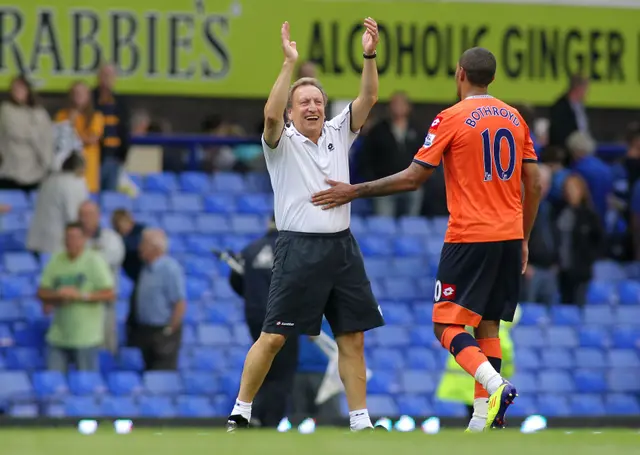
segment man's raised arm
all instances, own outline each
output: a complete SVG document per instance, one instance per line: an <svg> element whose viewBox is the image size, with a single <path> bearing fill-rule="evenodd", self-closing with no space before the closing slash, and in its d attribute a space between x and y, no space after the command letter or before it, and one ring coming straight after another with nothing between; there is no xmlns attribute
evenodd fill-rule
<svg viewBox="0 0 640 455"><path fill-rule="evenodd" d="M370 17L365 20L365 31L363 35L362 42L364 54L364 62L363 66L360 93L351 105L351 128L352 132L356 132L362 128L371 110L376 103L378 98L378 72L375 58L376 52L376 47L379 41L378 27L375 21Z"/></svg>
<svg viewBox="0 0 640 455"><path fill-rule="evenodd" d="M271 91L264 109L264 139L268 146L272 148L276 148L282 134L284 126L284 113L287 106L288 94L298 55L295 41L290 41L290 32L289 23L285 22L282 27L281 31L282 45L285 58L281 71Z"/></svg>

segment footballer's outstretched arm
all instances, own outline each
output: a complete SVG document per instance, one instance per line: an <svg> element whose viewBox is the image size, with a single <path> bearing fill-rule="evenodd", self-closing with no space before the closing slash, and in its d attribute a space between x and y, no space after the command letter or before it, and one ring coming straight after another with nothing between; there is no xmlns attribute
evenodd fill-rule
<svg viewBox="0 0 640 455"><path fill-rule="evenodd" d="M360 91L358 96L352 104L351 111L351 128L352 132L356 132L361 129L368 117L371 110L376 103L378 98L378 74L376 62L374 58L364 59L362 74ZM365 55L374 56L376 51L376 47L379 41L378 24L370 17L364 21L365 31L362 38L363 51Z"/></svg>
<svg viewBox="0 0 640 455"><path fill-rule="evenodd" d="M415 191L430 177L434 170L434 168L424 166L413 161L408 168L400 172L384 178L369 182L352 185L327 179L327 183L332 186L327 190L316 193L312 196L312 203L317 206L321 206L323 210L326 210L346 204L357 198L362 198L384 196L402 192Z"/></svg>

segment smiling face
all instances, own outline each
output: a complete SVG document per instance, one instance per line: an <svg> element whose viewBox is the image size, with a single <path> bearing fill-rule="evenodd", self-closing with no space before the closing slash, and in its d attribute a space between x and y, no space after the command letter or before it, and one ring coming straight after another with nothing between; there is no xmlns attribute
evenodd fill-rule
<svg viewBox="0 0 640 455"><path fill-rule="evenodd" d="M323 93L317 86L310 84L294 87L291 99L291 106L289 109L289 116L298 131L305 136L313 140L318 138L321 134L325 119L325 98Z"/></svg>

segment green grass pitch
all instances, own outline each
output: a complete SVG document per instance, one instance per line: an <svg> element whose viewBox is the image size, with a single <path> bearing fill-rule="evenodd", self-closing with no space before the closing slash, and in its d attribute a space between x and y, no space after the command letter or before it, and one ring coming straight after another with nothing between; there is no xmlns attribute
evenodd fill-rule
<svg viewBox="0 0 640 455"><path fill-rule="evenodd" d="M535 434L521 434L514 428L486 434L464 434L457 430L444 430L436 435L427 435L419 431L408 433L385 433L351 434L347 431L336 429L319 429L312 435L302 435L295 432L280 434L274 431L254 430L237 434L227 434L219 429L179 429L175 428L153 429L135 429L128 435L116 435L111 427L105 426L92 435L85 436L72 429L12 429L0 430L0 455L218 455L270 454L279 455L354 455L361 453L368 455L492 454L517 455L628 455L640 452L640 432L636 430L622 430L604 429L599 432L595 430L548 430Z"/></svg>

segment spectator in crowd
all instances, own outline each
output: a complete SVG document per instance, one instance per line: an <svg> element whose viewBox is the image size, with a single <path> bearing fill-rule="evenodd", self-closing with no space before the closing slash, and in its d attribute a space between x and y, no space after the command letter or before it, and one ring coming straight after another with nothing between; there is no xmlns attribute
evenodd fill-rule
<svg viewBox="0 0 640 455"><path fill-rule="evenodd" d="M125 254L125 250L123 240L116 232L109 228L100 227L100 210L97 204L91 200L87 200L81 204L78 218L79 222L82 227L87 240L87 248L97 251L100 253L110 267L114 280L116 293L118 289L118 280L121 266L123 262ZM116 319L116 310L115 305L109 305L105 314L105 348L114 353L117 351L118 343Z"/></svg>
<svg viewBox="0 0 640 455"><path fill-rule="evenodd" d="M18 189L26 191L31 191L37 188L50 170L53 158L53 136L52 123L46 110L41 106L29 81L23 75L13 79L10 88L10 99L0 105L0 189Z"/></svg>
<svg viewBox="0 0 640 455"><path fill-rule="evenodd" d="M572 172L564 165L569 162L568 154L564 148L557 146L548 146L543 149L541 155L541 162L548 166L552 174L551 185L548 195L548 200L555 206L561 206L564 200L564 193L563 189L565 180Z"/></svg>
<svg viewBox="0 0 640 455"><path fill-rule="evenodd" d="M117 191L119 179L123 165L126 161L129 145L129 114L125 99L116 94L114 90L116 79L116 68L111 64L103 64L99 69L97 86L93 91L93 101L97 111L101 112L104 118L104 132L100 141L101 155L100 182L102 191Z"/></svg>
<svg viewBox="0 0 640 455"><path fill-rule="evenodd" d="M547 198L551 185L552 175L551 167L541 163L540 168L540 178L542 189L542 197L537 216L531 234L529 242L529 259L524 278L523 295L523 301L534 302L550 305L557 302L558 287L557 283L558 255L557 231L552 204Z"/></svg>
<svg viewBox="0 0 640 455"><path fill-rule="evenodd" d="M74 137L61 138L57 140L62 143L81 143L83 148L83 154L86 161L86 178L89 189L92 193L98 192L100 187L100 140L104 131L104 116L94 108L89 87L83 82L77 82L72 85L69 94L69 106L57 112L54 120L63 124L61 129ZM64 124L70 125L72 129L65 129ZM67 153L63 149L57 153Z"/></svg>
<svg viewBox="0 0 640 455"><path fill-rule="evenodd" d="M640 261L640 180L634 184L631 193L631 206L630 225L633 248L633 256L631 260Z"/></svg>
<svg viewBox="0 0 640 455"><path fill-rule="evenodd" d="M594 262L598 259L602 246L603 235L600 220L590 201L588 188L583 178L578 175L572 175L565 180L564 190L566 205L559 214L557 221L557 226L559 233L558 249L559 253L559 285L562 304L571 304L584 305L586 298L586 292L588 284L592 276L592 269Z"/></svg>
<svg viewBox="0 0 640 455"><path fill-rule="evenodd" d="M71 154L64 162L60 171L49 175L43 182L40 187L35 205L34 215L28 232L26 245L28 250L38 255L42 253L50 254L58 251L64 238L65 225L77 221L80 205L89 198L89 193L84 176L85 170L85 163L80 153L76 152Z"/></svg>
<svg viewBox="0 0 640 455"><path fill-rule="evenodd" d="M404 170L411 162L415 154L422 144L424 139L410 123L411 105L407 95L401 91L392 95L389 105L389 118L381 121L371 129L365 138L360 151L360 162L361 176L367 180L375 180ZM375 198L373 202L376 215L394 217L419 215L422 206L423 190L418 190L413 192L399 193L395 195Z"/></svg>
<svg viewBox="0 0 640 455"><path fill-rule="evenodd" d="M112 225L115 230L122 238L125 249L125 255L122 267L124 272L134 285L133 291L130 297L129 313L126 326L127 328L127 340L131 340L131 334L134 329L134 323L136 311L135 308L136 301L135 297L138 280L141 271L144 265L140 256L139 251L143 231L146 227L143 223L135 222L132 214L127 209L116 209L112 215Z"/></svg>
<svg viewBox="0 0 640 455"><path fill-rule="evenodd" d="M140 274L136 293L135 318L131 344L139 348L142 352L146 370L176 370L182 334L182 323L186 308L185 276L182 268L176 260L166 255L169 243L163 230L147 228L143 233L140 248L140 255L145 264Z"/></svg>
<svg viewBox="0 0 640 455"><path fill-rule="evenodd" d="M579 75L575 75L570 79L568 91L559 98L550 108L550 120L549 145L553 145L564 147L567 145L566 141L572 133L579 131L586 135L590 135L589 123L584 102L588 88L589 83L587 79Z"/></svg>
<svg viewBox="0 0 640 455"><path fill-rule="evenodd" d="M298 79L305 77L309 77L312 78L317 79L318 77L317 65L313 61L307 60L300 65L297 72L296 77Z"/></svg>
<svg viewBox="0 0 640 455"><path fill-rule="evenodd" d="M38 294L44 305L45 313L53 312L53 320L46 337L48 347L47 364L49 369L66 373L70 364L74 364L77 370L86 371L98 371L98 356L99 348L104 340L104 304L113 302L115 296L113 278L108 266L100 254L85 247L87 241L81 226L76 223L69 223L65 230L65 250L54 255L43 271Z"/></svg>
<svg viewBox="0 0 640 455"><path fill-rule="evenodd" d="M576 131L570 135L567 141L567 147L570 153L572 160L572 169L584 179L587 185L594 209L599 216L602 223L604 223L609 204L609 199L613 193L613 172L610 166L595 155L596 147L595 141L588 135L580 131Z"/></svg>

